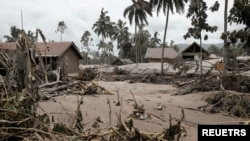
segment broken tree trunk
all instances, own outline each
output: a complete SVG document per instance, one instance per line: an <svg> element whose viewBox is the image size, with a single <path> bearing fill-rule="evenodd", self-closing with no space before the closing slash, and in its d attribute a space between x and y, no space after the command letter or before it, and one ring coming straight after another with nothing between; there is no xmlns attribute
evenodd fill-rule
<svg viewBox="0 0 250 141"><path fill-rule="evenodd" d="M74 81L69 83L53 88L52 88L46 91L50 94L51 94L56 92L60 90L67 89L67 88L78 84L82 82L79 81Z"/></svg>

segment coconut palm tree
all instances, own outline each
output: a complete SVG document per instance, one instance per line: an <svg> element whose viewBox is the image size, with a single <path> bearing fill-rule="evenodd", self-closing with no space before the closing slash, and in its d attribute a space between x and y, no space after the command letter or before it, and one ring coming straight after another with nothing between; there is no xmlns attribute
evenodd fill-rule
<svg viewBox="0 0 250 141"><path fill-rule="evenodd" d="M139 27L139 29L137 35L136 35L139 48L139 52L138 54L141 61L139 62L143 62L143 57L146 52L146 46L150 45L149 44L150 39L151 35L150 35L149 31L144 29L145 25L140 24L138 27Z"/></svg>
<svg viewBox="0 0 250 141"><path fill-rule="evenodd" d="M157 16L161 10L161 8L163 12L166 16L165 28L164 32L163 43L162 49L161 64L161 74L163 74L163 69L164 53L164 49L166 45L166 37L168 25L169 17L169 12L171 11L173 15L174 11L174 7L177 13L183 13L185 4L188 1L186 0L150 0L150 5L151 3L152 7L156 8L157 12Z"/></svg>
<svg viewBox="0 0 250 141"><path fill-rule="evenodd" d="M117 23L117 28L115 29L116 31L115 30L114 41L116 38L117 42L117 48L119 49L123 49L123 47L122 47L125 43L129 42L129 38L130 34L128 30L128 27L126 26L126 22L123 22L123 21L119 19Z"/></svg>
<svg viewBox="0 0 250 141"><path fill-rule="evenodd" d="M102 40L103 39L110 37L111 37L112 34L114 30L113 31L115 23L113 22L111 22L110 17L106 15L108 12L109 11L104 11L104 8L102 8L101 13L99 18L96 22L96 23L93 24L92 28L94 31L98 36L102 36Z"/></svg>
<svg viewBox="0 0 250 141"><path fill-rule="evenodd" d="M62 43L62 35L67 27L64 21L59 21L58 26L56 32L55 30L56 33L59 32L61 33L60 40Z"/></svg>
<svg viewBox="0 0 250 141"><path fill-rule="evenodd" d="M21 31L21 29L20 29L15 26L11 26L10 31L10 35L6 35L2 36L6 39L6 42L15 42L17 40L18 36L18 35Z"/></svg>
<svg viewBox="0 0 250 141"><path fill-rule="evenodd" d="M159 33L157 32L155 32L153 36L150 40L150 47L153 47L154 48L160 45L161 43L161 39L158 38Z"/></svg>
<svg viewBox="0 0 250 141"><path fill-rule="evenodd" d="M113 47L114 49L113 41L109 41L106 45L107 54L108 58L112 52L113 57L114 56L114 52ZM109 57L108 62L110 65L110 59ZM112 59L111 61L113 61Z"/></svg>
<svg viewBox="0 0 250 141"><path fill-rule="evenodd" d="M6 35L2 36L6 39L6 42L13 42L17 41L19 33L20 34L22 30L23 29L20 29L15 26L11 26L10 31L10 35ZM38 40L36 36L32 31L28 30L27 37L28 37L30 41L35 42L39 41Z"/></svg>
<svg viewBox="0 0 250 141"><path fill-rule="evenodd" d="M148 25L147 16L148 15L152 16L152 9L150 3L144 0L132 0L132 5L131 5L126 8L125 9L123 14L125 18L128 14L128 18L131 26L134 20L135 26L135 36L137 31L137 26L140 24L144 24ZM138 66L138 53L139 53L137 45L137 40L135 40L136 52L136 62Z"/></svg>
<svg viewBox="0 0 250 141"><path fill-rule="evenodd" d="M103 58L103 64L107 63L106 60L107 55L107 51L106 46L107 48L107 44L102 38L98 44L97 43L98 49L98 50L102 50L102 55L101 55Z"/></svg>
<svg viewBox="0 0 250 141"><path fill-rule="evenodd" d="M90 38L91 34L88 30L84 32L81 38L81 40L80 40L84 47L85 46L87 50L87 52L86 57L87 55L86 59L86 63L88 64L88 56L90 49L89 47L90 43L93 39L94 38Z"/></svg>
<svg viewBox="0 0 250 141"><path fill-rule="evenodd" d="M108 49L104 49L107 47L105 41L103 41L107 38L112 38L112 37L115 33L115 23L113 22L111 22L110 17L106 15L108 12L109 11L104 11L104 8L102 8L100 16L98 20L94 23L92 28L94 31L98 36L102 36L102 38L99 44L97 45L99 46L98 50L101 49L102 49L103 53L105 56L105 58L107 53L106 50Z"/></svg>

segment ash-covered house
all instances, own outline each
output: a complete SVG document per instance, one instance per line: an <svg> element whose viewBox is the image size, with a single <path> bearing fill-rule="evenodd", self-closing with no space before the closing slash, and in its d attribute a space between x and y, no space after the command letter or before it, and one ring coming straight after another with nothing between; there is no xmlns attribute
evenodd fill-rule
<svg viewBox="0 0 250 141"><path fill-rule="evenodd" d="M202 50L202 60L205 60L209 58L209 54L208 51L201 47L198 43L194 42L188 46L182 51L181 52L182 60L185 61L191 61L200 60L201 56L201 48Z"/></svg>
<svg viewBox="0 0 250 141"><path fill-rule="evenodd" d="M162 48L147 48L147 50L145 56L146 61L150 63L151 62L161 62L162 52ZM177 51L172 48L168 47L164 48L164 62L173 62L179 59L180 59L180 57Z"/></svg>
<svg viewBox="0 0 250 141"><path fill-rule="evenodd" d="M51 68L55 69L59 66L61 66L65 64L66 61L67 67L67 72L70 73L75 73L79 71L79 66L80 62L83 58L77 47L74 43L75 42L51 42L47 43L47 45L49 48L49 50L48 51L46 45L42 42L37 42L36 45L37 49L40 51L43 61L46 66L50 65L54 67ZM0 43L0 49L9 55L10 55L11 58L16 58L16 43ZM38 58L39 53L36 53L36 57ZM2 67L0 66L0 68L4 68Z"/></svg>
<svg viewBox="0 0 250 141"><path fill-rule="evenodd" d="M112 65L122 65L133 64L134 62L129 59L122 59L118 58L114 61L113 61Z"/></svg>

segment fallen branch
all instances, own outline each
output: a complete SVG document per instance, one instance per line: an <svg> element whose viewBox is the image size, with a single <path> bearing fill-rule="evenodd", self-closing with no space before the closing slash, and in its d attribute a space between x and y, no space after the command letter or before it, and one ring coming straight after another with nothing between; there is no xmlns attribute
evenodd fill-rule
<svg viewBox="0 0 250 141"><path fill-rule="evenodd" d="M69 83L53 88L49 89L46 91L50 94L54 93L63 89L67 89L67 88L75 85L80 83L80 81L74 81Z"/></svg>

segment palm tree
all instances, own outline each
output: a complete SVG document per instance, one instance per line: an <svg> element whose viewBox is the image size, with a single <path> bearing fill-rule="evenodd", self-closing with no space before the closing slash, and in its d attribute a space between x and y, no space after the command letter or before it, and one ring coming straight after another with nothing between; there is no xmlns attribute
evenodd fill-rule
<svg viewBox="0 0 250 141"><path fill-rule="evenodd" d="M84 32L82 36L80 41L82 42L83 46L85 46L87 50L87 52L86 56L87 56L86 60L87 62L86 63L88 64L88 56L90 49L89 47L90 43L93 39L94 38L90 38L91 34L88 30Z"/></svg>
<svg viewBox="0 0 250 141"><path fill-rule="evenodd" d="M65 29L67 28L66 23L65 25L64 21L59 21L58 26L56 32L55 30L56 33L59 32L61 33L60 40L62 43L62 34L63 34Z"/></svg>
<svg viewBox="0 0 250 141"><path fill-rule="evenodd" d="M92 28L94 31L98 36L102 36L102 40L103 39L110 37L112 36L110 35L112 35L115 23L113 22L111 22L110 17L106 15L108 12L109 11L104 11L104 8L102 8L100 16L98 20L99 21L95 21L97 22L93 24Z"/></svg>
<svg viewBox="0 0 250 141"><path fill-rule="evenodd" d="M20 29L15 26L11 26L10 31L10 35L6 35L2 36L6 39L6 42L15 42L17 40L18 36L18 35L21 31L21 29Z"/></svg>
<svg viewBox="0 0 250 141"><path fill-rule="evenodd" d="M171 40L170 45L170 47L174 49L178 54L180 50L179 48L176 44L175 45L173 40Z"/></svg>
<svg viewBox="0 0 250 141"><path fill-rule="evenodd" d="M161 39L158 38L159 33L157 32L155 32L154 35L150 40L150 47L153 47L154 48L160 45L161 43Z"/></svg>
<svg viewBox="0 0 250 141"><path fill-rule="evenodd" d="M144 24L148 25L147 18L147 14L151 16L152 16L152 10L151 6L148 1L142 0L132 0L132 3L134 3L126 8L125 9L123 14L125 18L128 14L129 21L131 26L133 21L135 22L135 36L137 31L137 26L140 24ZM137 40L135 40L136 52L136 62L138 66L138 53Z"/></svg>
<svg viewBox="0 0 250 141"><path fill-rule="evenodd" d="M107 56L110 56L111 51L113 56L114 56L114 52L113 47L114 49L113 41L110 41L106 44ZM110 59L108 61L110 64Z"/></svg>
<svg viewBox="0 0 250 141"><path fill-rule="evenodd" d="M146 26L141 24L138 26L139 28L137 35L136 35L138 43L139 49L139 54L138 52L139 56L138 56L141 60L142 63L143 61L143 56L145 55L143 55L146 51L146 46L150 45L149 44L149 41L151 36L148 30L142 29Z"/></svg>
<svg viewBox="0 0 250 141"><path fill-rule="evenodd" d="M184 8L185 4L187 1L188 0L150 0L150 5L151 3L152 7L156 7L157 12L157 16L158 15L162 7L162 10L165 15L166 14L165 31L164 30L163 44L162 48L161 65L161 74L163 74L163 69L164 53L164 49L166 45L166 37L168 25L169 17L169 12L171 11L173 15L174 11L174 7L175 8L177 13L182 13L184 12Z"/></svg>
<svg viewBox="0 0 250 141"><path fill-rule="evenodd" d="M117 48L119 49L123 49L124 44L128 43L129 42L129 38L130 34L128 30L128 27L126 26L126 22L123 22L123 21L119 19L117 23L117 27L116 25L117 28L115 30L115 35L113 37L114 40L117 40Z"/></svg>
<svg viewBox="0 0 250 141"><path fill-rule="evenodd" d="M106 62L106 58L107 54L106 47L107 45L104 40L101 39L99 43L97 44L98 48L99 51L101 48L102 52L103 60L103 64L107 63Z"/></svg>
<svg viewBox="0 0 250 141"><path fill-rule="evenodd" d="M111 22L110 17L106 15L108 12L109 11L104 11L104 8L102 8L100 16L98 20L94 23L92 28L94 31L98 36L102 36L102 38L99 44L97 45L99 46L98 50L102 48L103 54L107 54L105 47L107 47L105 42L104 39L108 38L112 38L112 37L115 33L114 34L115 24L114 22Z"/></svg>

